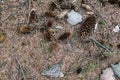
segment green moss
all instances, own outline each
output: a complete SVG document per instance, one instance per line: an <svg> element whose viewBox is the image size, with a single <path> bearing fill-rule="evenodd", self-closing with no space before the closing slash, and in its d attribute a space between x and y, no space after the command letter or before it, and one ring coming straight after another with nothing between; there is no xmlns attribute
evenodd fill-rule
<svg viewBox="0 0 120 80"><path fill-rule="evenodd" d="M91 62L87 64L82 71L82 73L88 73L91 69L99 67L98 63L96 62Z"/></svg>

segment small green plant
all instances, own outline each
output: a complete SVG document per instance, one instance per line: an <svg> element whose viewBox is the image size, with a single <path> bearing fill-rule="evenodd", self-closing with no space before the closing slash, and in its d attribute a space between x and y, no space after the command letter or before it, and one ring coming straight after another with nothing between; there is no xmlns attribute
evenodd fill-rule
<svg viewBox="0 0 120 80"><path fill-rule="evenodd" d="M97 23L102 26L106 24L105 23L103 20L101 20Z"/></svg>

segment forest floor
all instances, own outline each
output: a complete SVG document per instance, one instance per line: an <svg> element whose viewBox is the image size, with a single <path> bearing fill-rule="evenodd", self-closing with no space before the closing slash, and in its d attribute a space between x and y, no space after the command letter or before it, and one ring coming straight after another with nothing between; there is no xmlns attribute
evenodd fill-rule
<svg viewBox="0 0 120 80"><path fill-rule="evenodd" d="M63 19L57 20L53 18L54 22L52 26L53 29L57 32L56 36L60 36L62 33L67 32L72 32L71 37L67 39L64 41L57 42L57 46L56 46L55 50L51 51L51 46L56 42L52 41L47 41L44 39L44 35L40 31L41 26L50 18L43 15L48 10L49 6L49 3L53 0L1 0L0 3L0 29L4 31L5 35L5 39L4 41L0 43L0 80L26 80L39 80L99 80L101 74L104 69L108 67L112 64L118 63L120 60L120 34L119 32L117 33L113 31L116 25L120 25L120 7L119 7L115 4L113 5L109 3L106 3L103 7L102 4L97 0L86 0L85 4L89 5L92 8L91 13L92 11L96 17L96 23L98 23L98 27L94 33L90 36L93 37L98 41L107 48L111 50L108 53L106 50L99 47L95 44L93 40L89 39L89 41L82 43L77 35L77 33L76 29L81 26L81 23L78 24L74 26L71 25L67 22L66 17ZM30 25L35 28L33 32L32 30L30 34L18 34L17 31L17 27L21 24L27 25L27 24L29 20L29 15L32 9L35 9L38 19L38 21ZM52 78L41 75L41 71L42 71L52 65L59 63L61 66L61 70L64 74L64 76L62 77ZM76 9L75 11L82 15L84 21L87 16L89 16L86 12L90 12L82 7L81 6L81 0L76 0L78 1L74 3L76 5ZM80 68L82 69L80 73L75 72ZM57 26L61 26L63 27L59 29L55 28Z"/></svg>

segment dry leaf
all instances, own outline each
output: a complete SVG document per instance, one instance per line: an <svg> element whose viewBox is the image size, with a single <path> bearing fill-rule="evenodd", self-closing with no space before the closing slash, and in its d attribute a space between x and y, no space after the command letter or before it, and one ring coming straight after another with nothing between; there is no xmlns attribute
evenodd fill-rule
<svg viewBox="0 0 120 80"><path fill-rule="evenodd" d="M71 36L71 32L66 32L62 34L58 39L58 40L62 40L62 41L70 37Z"/></svg>

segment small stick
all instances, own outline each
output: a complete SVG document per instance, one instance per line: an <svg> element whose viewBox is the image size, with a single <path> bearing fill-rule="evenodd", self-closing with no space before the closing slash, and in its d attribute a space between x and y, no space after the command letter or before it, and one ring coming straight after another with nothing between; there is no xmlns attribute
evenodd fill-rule
<svg viewBox="0 0 120 80"><path fill-rule="evenodd" d="M60 10L61 12L62 10L58 4L57 4L53 1L52 1Z"/></svg>
<svg viewBox="0 0 120 80"><path fill-rule="evenodd" d="M18 59L17 58L16 56L15 59L20 68L21 71L23 76L24 80L26 80L26 79L23 68L22 67Z"/></svg>
<svg viewBox="0 0 120 80"><path fill-rule="evenodd" d="M92 37L89 38L92 39L96 44L97 45L102 48L106 50L111 53L111 51L100 43L94 38Z"/></svg>

